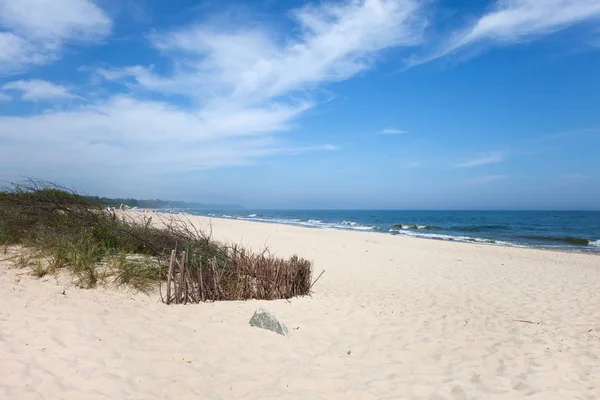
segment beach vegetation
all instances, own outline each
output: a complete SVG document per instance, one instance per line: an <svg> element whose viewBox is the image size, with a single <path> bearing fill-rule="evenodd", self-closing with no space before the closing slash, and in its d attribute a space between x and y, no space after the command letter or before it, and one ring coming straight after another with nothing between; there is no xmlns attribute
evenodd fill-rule
<svg viewBox="0 0 600 400"><path fill-rule="evenodd" d="M16 267L31 268L33 275L40 277L60 271L68 271L73 275L75 283L82 288L93 288L100 285L113 285L150 293L167 279L172 254L186 253L185 265L190 285L195 285L195 301L288 298L309 293L311 287L312 263L299 257L278 258L265 251L255 252L243 247L222 243L213 239L211 233L200 230L181 215L130 213L106 207L72 190L47 182L29 180L23 184L11 184L0 192L0 242L5 246L22 245L24 251L13 259Z"/></svg>

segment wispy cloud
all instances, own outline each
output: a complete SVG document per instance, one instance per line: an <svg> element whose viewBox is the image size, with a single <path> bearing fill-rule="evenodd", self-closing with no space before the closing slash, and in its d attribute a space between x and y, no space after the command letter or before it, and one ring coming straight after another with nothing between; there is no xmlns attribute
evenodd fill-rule
<svg viewBox="0 0 600 400"><path fill-rule="evenodd" d="M6 94L2 93L0 93L0 101L11 101L12 99L12 97Z"/></svg>
<svg viewBox="0 0 600 400"><path fill-rule="evenodd" d="M413 0L365 0L361 1L327 2L316 5L310 5L294 10L290 14L298 26L299 35L282 40L275 40L276 35L267 29L257 28L254 24L232 26L221 22L206 21L167 33L156 33L150 36L151 43L166 56L175 60L180 67L171 76L159 76L148 66L133 66L114 70L99 70L100 74L109 79L133 78L135 83L146 90L183 94L195 98L212 97L214 102L234 102L238 104L254 104L281 96L298 95L325 83L345 80L373 66L378 52L391 47L410 47L420 43L425 25L420 2Z"/></svg>
<svg viewBox="0 0 600 400"><path fill-rule="evenodd" d="M411 161L405 166L408 168L416 168L421 166L424 164L420 161Z"/></svg>
<svg viewBox="0 0 600 400"><path fill-rule="evenodd" d="M489 183L505 179L507 178L507 175L487 175L489 176L485 176L469 179L464 182L469 185L476 185Z"/></svg>
<svg viewBox="0 0 600 400"><path fill-rule="evenodd" d="M474 25L450 35L450 39L441 47L426 57L414 58L409 62L410 66L419 64L439 58L476 44L511 44L531 40L541 36L551 34L577 24L587 21L600 18L600 3L596 0L498 0L489 12L480 17Z"/></svg>
<svg viewBox="0 0 600 400"><path fill-rule="evenodd" d="M95 42L104 38L111 32L112 22L105 12L90 0L54 0L50 1L28 0L0 0L0 28L5 28L0 33L0 74L8 74L20 72L33 65L43 64L56 60L66 43L86 43Z"/></svg>
<svg viewBox="0 0 600 400"><path fill-rule="evenodd" d="M20 80L7 83L2 86L2 90L11 90L20 91L22 100L36 101L37 100L47 100L68 99L77 98L80 97L70 92L69 89L64 86L41 80Z"/></svg>
<svg viewBox="0 0 600 400"><path fill-rule="evenodd" d="M310 151L334 151L339 148L333 144L322 144L295 146L277 135L291 129L299 116L319 104L318 93L327 84L348 79L375 66L381 51L391 48L407 48L419 44L425 24L421 2L414 0L349 0L321 3L293 10L290 14L296 26L291 36L286 37L255 21L229 23L223 18L199 21L173 31L151 33L148 38L151 45L174 65L170 72L161 73L150 64L98 69L97 74L105 79L123 83L123 94L65 110L48 112L36 116L0 118L0 132L15 132L7 146L0 147L0 164L25 160L23 148L32 153L41 148L36 164L65 165L93 168L108 159L116 161L97 174L153 174L250 164L258 158L282 154L297 154ZM177 102L145 100L154 93L162 95L176 94L188 100L183 107Z"/></svg>
<svg viewBox="0 0 600 400"><path fill-rule="evenodd" d="M516 42L529 39L534 36L552 33L586 20L600 17L600 3L595 0L522 0L512 1L502 0L497 3L493 11L483 16L468 32L461 41L460 45L484 39L494 40L500 42Z"/></svg>
<svg viewBox="0 0 600 400"><path fill-rule="evenodd" d="M394 128L387 128L378 132L378 134L387 135L394 135L405 134L409 132L406 130L402 130Z"/></svg>
<svg viewBox="0 0 600 400"><path fill-rule="evenodd" d="M460 162L454 165L457 168L467 168L479 166L496 163L503 161L505 158L506 153L504 152L497 151L495 152L485 153L481 153L476 157L472 159Z"/></svg>
<svg viewBox="0 0 600 400"><path fill-rule="evenodd" d="M560 139L571 138L580 136L591 135L600 133L600 126L590 127L564 131L547 134L538 137L533 140L543 141L555 139Z"/></svg>
<svg viewBox="0 0 600 400"><path fill-rule="evenodd" d="M166 103L135 100L127 97L117 97L102 103L89 106L79 106L67 111L48 112L32 117L0 117L0 130L8 140L0 148L0 170L4 167L19 165L41 168L45 171L59 171L84 174L93 172L96 179L108 179L115 174L135 178L220 167L251 164L255 158L284 154L297 154L309 151L333 151L337 147L330 145L307 147L290 146L266 133L278 131L286 128L287 121L303 109L275 108L258 113L251 110L234 114L209 111L194 113L178 110ZM37 154L34 161L28 154ZM9 132L19 133L8 137Z"/></svg>

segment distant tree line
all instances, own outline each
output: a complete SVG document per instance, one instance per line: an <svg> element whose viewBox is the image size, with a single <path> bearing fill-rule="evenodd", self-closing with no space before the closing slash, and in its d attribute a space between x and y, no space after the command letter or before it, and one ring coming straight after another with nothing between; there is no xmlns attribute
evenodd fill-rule
<svg viewBox="0 0 600 400"><path fill-rule="evenodd" d="M180 201L168 201L157 199L144 199L122 198L113 198L94 196L85 196L86 199L101 204L105 206L118 207L125 205L130 207L147 208L157 209L162 208L185 208L208 209L240 209L243 207L236 205L210 205L198 203L191 203Z"/></svg>

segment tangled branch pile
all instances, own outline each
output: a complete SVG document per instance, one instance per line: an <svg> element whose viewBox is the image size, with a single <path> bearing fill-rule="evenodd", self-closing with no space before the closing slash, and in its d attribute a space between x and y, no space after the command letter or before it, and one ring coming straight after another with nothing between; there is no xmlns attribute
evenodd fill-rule
<svg viewBox="0 0 600 400"><path fill-rule="evenodd" d="M177 257L176 250L172 252L167 278L166 303L182 303L206 301L207 299L216 300L276 299L292 297L309 293L311 286L310 282L312 269L312 265L309 261L293 256L288 260L275 257L266 252L260 253L253 253L241 247L233 246L223 249L224 258L221 262L216 256L206 259L197 253L188 253L184 251Z"/></svg>
<svg viewBox="0 0 600 400"><path fill-rule="evenodd" d="M174 249L187 253L185 265L190 278L197 287L201 276L205 283L203 290L197 290L194 299L198 301L289 298L309 294L312 272L312 263L296 256L286 259L274 257L265 252L259 254L237 246L229 246L218 242L178 216L167 218L157 215L153 217L128 218L89 200L68 189L52 184L31 180L26 184L15 184L0 192L0 245L20 244L33 251L33 256L26 260L21 259L21 264L31 267L35 275L40 276L66 269L73 273L81 287L89 288L109 282L147 292L156 286L157 280L166 279L171 255Z"/></svg>

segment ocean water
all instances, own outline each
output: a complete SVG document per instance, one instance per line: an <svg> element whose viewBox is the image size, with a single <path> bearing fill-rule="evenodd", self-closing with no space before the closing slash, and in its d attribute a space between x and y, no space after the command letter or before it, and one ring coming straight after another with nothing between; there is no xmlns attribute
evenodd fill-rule
<svg viewBox="0 0 600 400"><path fill-rule="evenodd" d="M600 211L377 211L359 210L355 211L343 210L338 211L326 210L264 210L208 211L188 209L180 211L197 215L291 225L322 229L353 230L416 237L437 240L483 243L494 245L531 247L586 252L600 252Z"/></svg>

